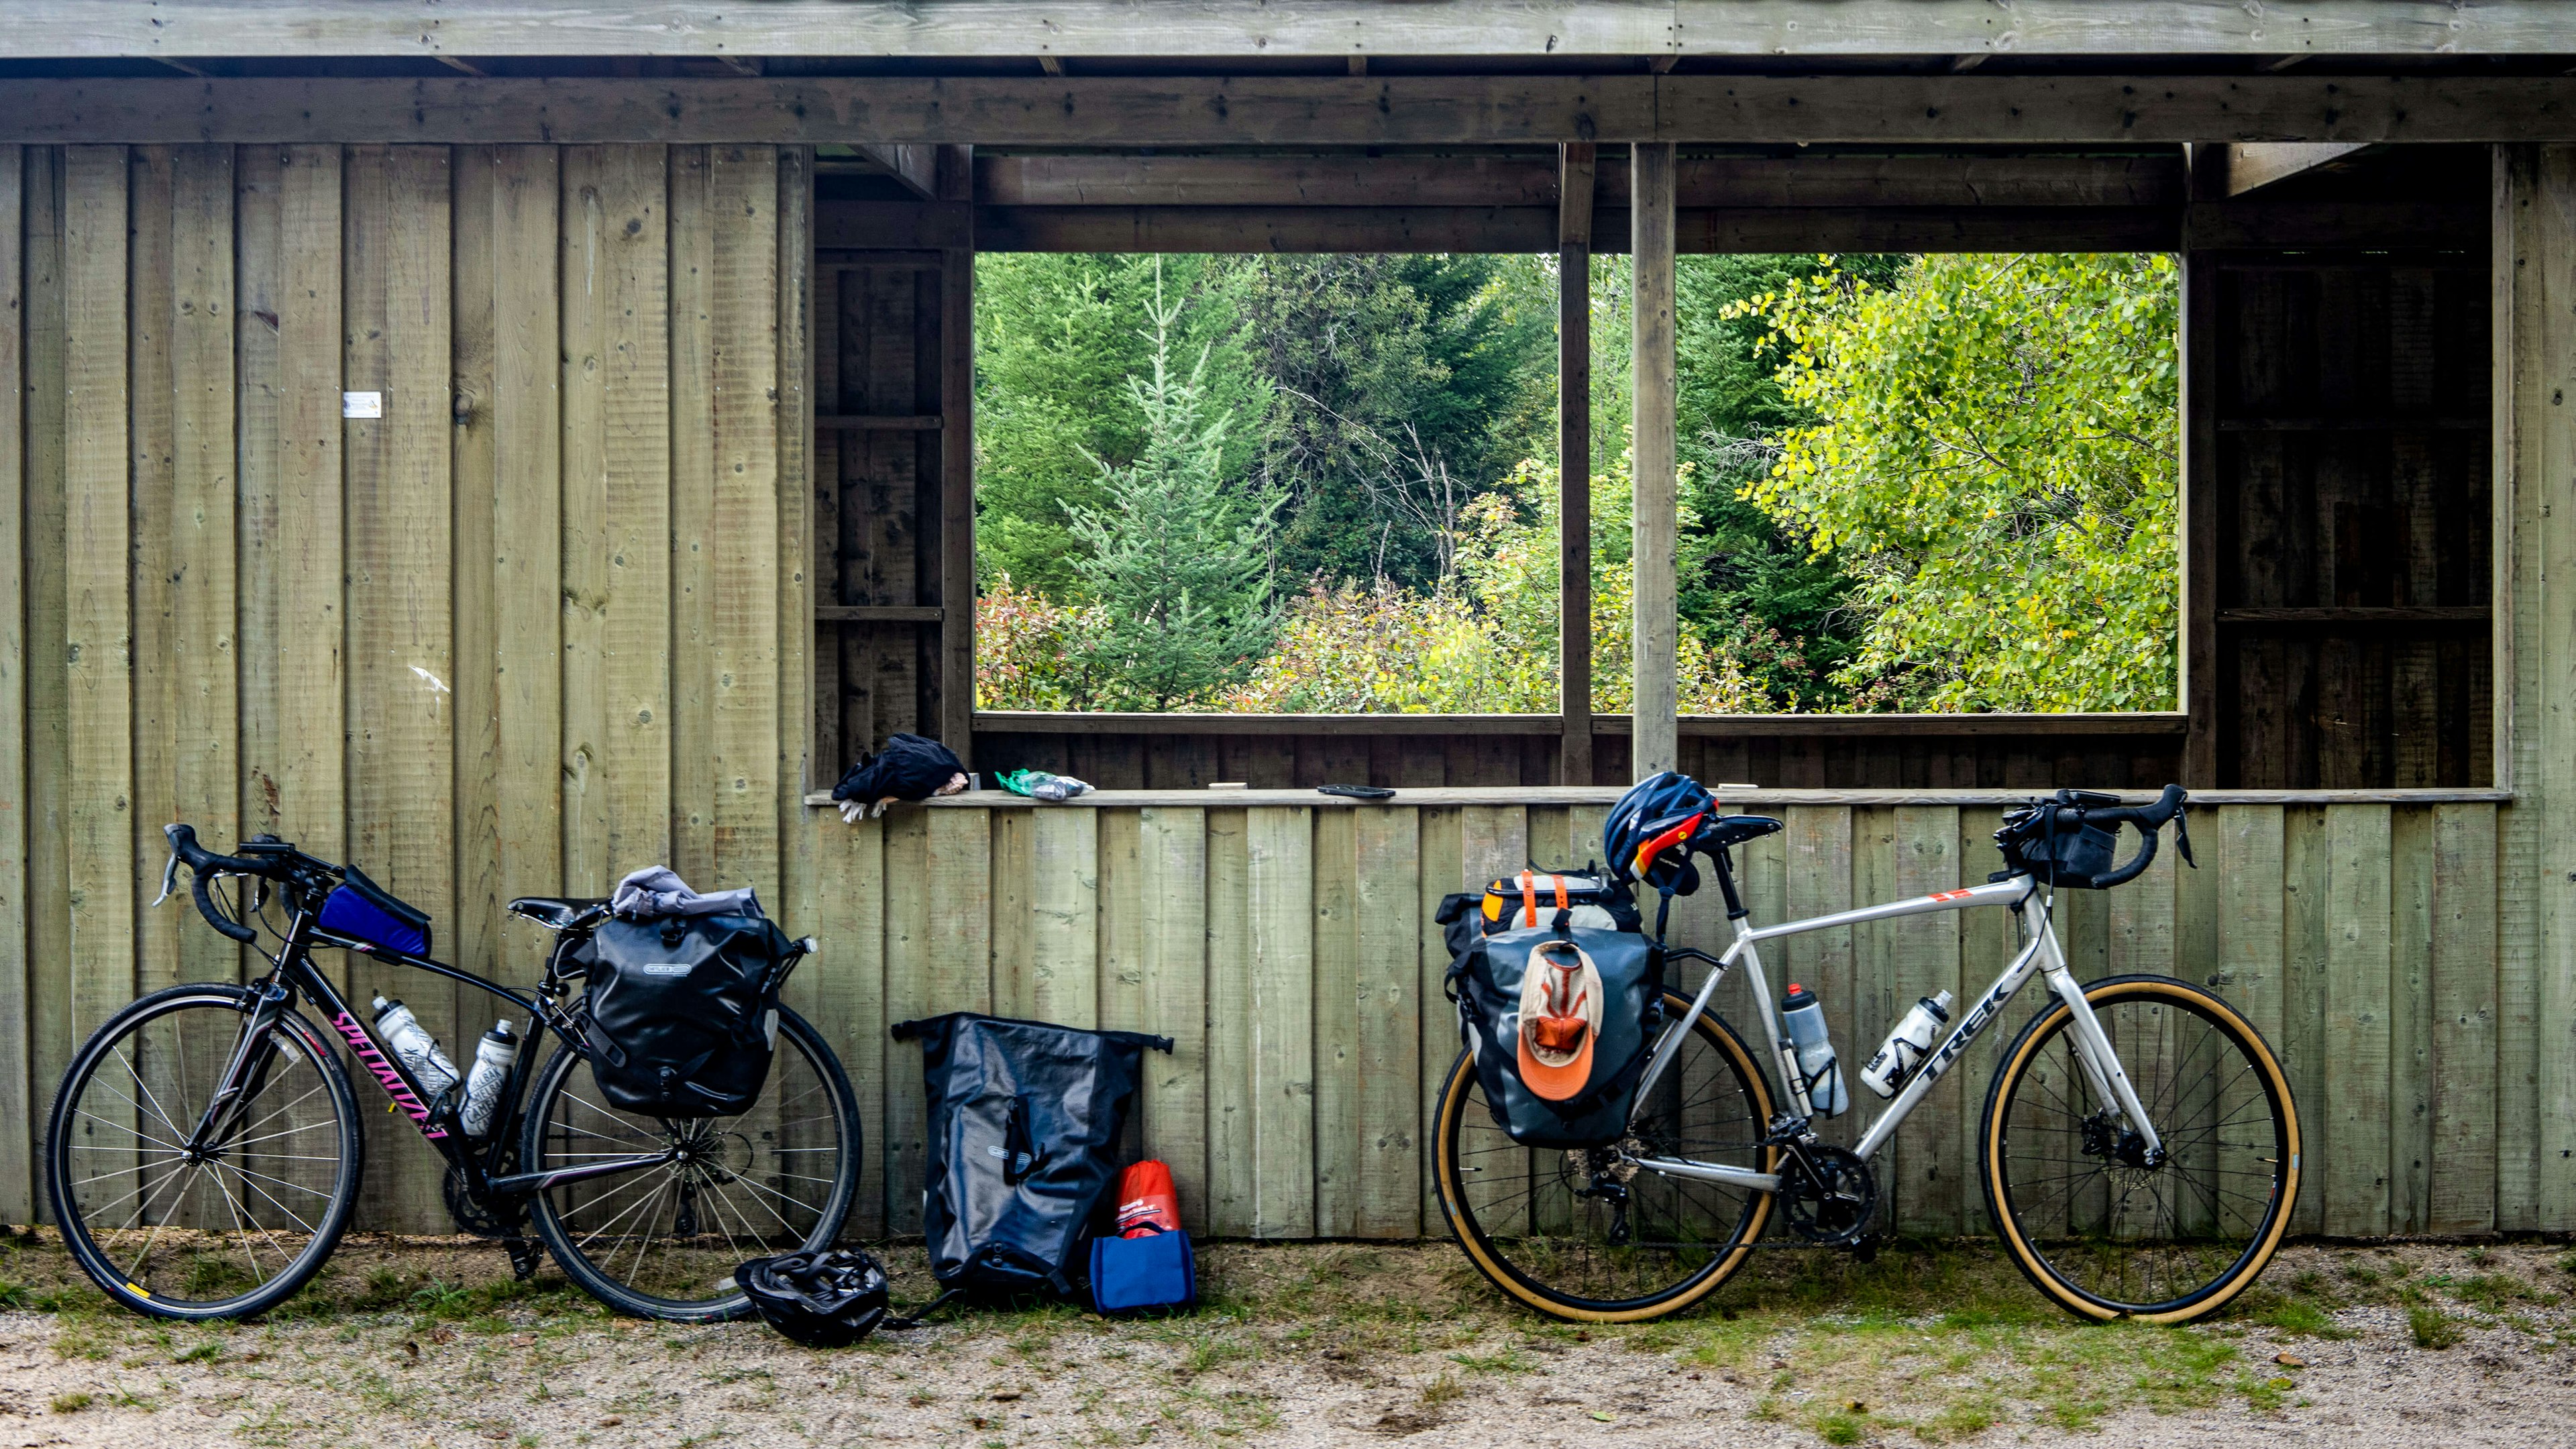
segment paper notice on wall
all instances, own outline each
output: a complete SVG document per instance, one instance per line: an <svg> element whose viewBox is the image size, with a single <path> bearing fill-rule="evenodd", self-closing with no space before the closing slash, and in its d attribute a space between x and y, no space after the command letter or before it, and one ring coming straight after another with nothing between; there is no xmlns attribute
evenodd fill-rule
<svg viewBox="0 0 2576 1449"><path fill-rule="evenodd" d="M379 391L343 391L343 419L380 419L384 416L383 405L383 393Z"/></svg>

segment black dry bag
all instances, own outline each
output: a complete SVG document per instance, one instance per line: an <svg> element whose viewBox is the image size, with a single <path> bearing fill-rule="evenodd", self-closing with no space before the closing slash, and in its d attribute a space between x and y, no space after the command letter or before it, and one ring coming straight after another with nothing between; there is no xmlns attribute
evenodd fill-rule
<svg viewBox="0 0 2576 1449"><path fill-rule="evenodd" d="M737 1115L751 1108L764 1084L775 1047L777 992L798 954L779 928L760 914L751 913L609 921L596 930L587 993L594 1076L610 1107L664 1119Z"/></svg>
<svg viewBox="0 0 2576 1449"><path fill-rule="evenodd" d="M1448 971L1448 989L1457 1006L1460 1034L1496 1124L1524 1146L1551 1149L1602 1146L1625 1134L1647 1057L1663 1023L1660 951L1646 937L1626 932L1542 927L1470 937Z"/></svg>
<svg viewBox="0 0 2576 1449"><path fill-rule="evenodd" d="M934 1275L943 1287L988 1294L1073 1293L1074 1268L1102 1201L1113 1185L1123 1124L1141 1080L1144 1050L1172 1051L1172 1039L1128 1032L1083 1030L1038 1022L957 1013L894 1025L896 1040L920 1039L930 1127L922 1219Z"/></svg>

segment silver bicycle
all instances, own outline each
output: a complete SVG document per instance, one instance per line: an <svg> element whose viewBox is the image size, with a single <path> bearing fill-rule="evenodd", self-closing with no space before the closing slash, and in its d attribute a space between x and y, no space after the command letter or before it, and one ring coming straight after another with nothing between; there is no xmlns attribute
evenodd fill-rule
<svg viewBox="0 0 2576 1449"><path fill-rule="evenodd" d="M2070 970L2050 919L2057 888L2120 886L2153 862L2159 830L2173 822L2187 861L2183 789L2170 785L2151 806L2070 791L2011 813L1997 836L2008 867L1990 882L1766 927L1753 923L1737 892L1731 848L1783 828L1764 816L1715 816L1687 844L1711 858L1735 936L1723 955L1669 948L1664 959L1710 967L1694 998L1664 994L1665 1025L1645 1069L1627 1135L1606 1146L1553 1152L1519 1146L1487 1108L1473 1062L1463 1052L1441 1090L1436 1113L1437 1195L1470 1261L1500 1288L1543 1312L1578 1321L1631 1321L1676 1312L1700 1301L1739 1269L1781 1215L1789 1242L1872 1249L1880 1197L1870 1163L2025 984L2044 977L2047 999L2008 1048L1988 1091L1977 1145L1990 1220L2007 1253L2042 1293L2081 1316L2181 1323L2218 1310L2259 1276L2281 1241L2298 1193L2300 1133L2284 1069L2255 1028L2216 994L2184 980L2138 974L2079 984ZM1761 944L1794 935L1933 913L1999 907L2015 914L2021 948L1954 1024L1927 1000L1863 1074L1894 1097L1849 1149L1823 1141L1815 1129L1828 1074L1809 1080L1762 968ZM1764 1058L1710 1007L1722 980L1739 968L1760 1005ZM2110 843L2123 824L2141 832L2137 855L2114 869Z"/></svg>

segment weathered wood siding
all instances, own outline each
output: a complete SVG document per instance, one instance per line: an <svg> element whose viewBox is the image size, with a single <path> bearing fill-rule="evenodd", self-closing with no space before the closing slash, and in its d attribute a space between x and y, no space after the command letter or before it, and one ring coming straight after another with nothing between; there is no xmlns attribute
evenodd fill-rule
<svg viewBox="0 0 2576 1449"><path fill-rule="evenodd" d="M854 826L817 810L792 848L812 859L824 955L807 973L849 1009L843 1046L866 1105L871 1150L858 1231L917 1232L925 1128L917 1051L883 1042L879 1022L966 1007L1170 1035L1178 1051L1149 1059L1140 1141L1173 1165L1192 1227L1221 1235L1403 1237L1443 1231L1426 1185L1428 1102L1458 1050L1434 912L1441 897L1537 860L1551 866L1598 856L1602 805L1527 806L1497 803L1364 806L1209 802L1058 807L937 805ZM2534 1018L2500 1009L2533 993L2529 962L2500 961L2494 914L2497 804L2216 805L2195 815L2199 871L2166 858L2128 889L2063 896L2056 926L2081 976L2150 972L2205 982L2245 1009L2290 1065L2309 1141L2300 1230L2337 1236L2499 1228L2498 1161L2524 1149L2497 1129L2516 1112L2511 1065L2534 1050ZM1744 853L1747 902L1766 921L1984 880L1997 809L1925 797L1904 805L1753 803L1789 825ZM1992 911L1927 917L1789 940L1767 962L1774 991L1800 979L1822 994L1840 1048L1863 1057L1918 994L1981 990L2010 958L2009 922ZM1900 1228L1932 1234L1983 1230L1972 1125L2000 1050L2042 1001L2027 992L1907 1127L1880 1168ZM1714 890L1676 903L1676 938L1710 946L1727 938ZM1758 1021L1740 980L1720 991L1719 1009L1758 1039ZM1847 1142L1878 1105L1871 1099L1829 1130Z"/></svg>
<svg viewBox="0 0 2576 1449"><path fill-rule="evenodd" d="M604 890L623 869L666 859L698 878L785 894L781 831L802 817L806 683L804 536L804 276L807 155L768 147L136 147L0 148L0 375L14 401L0 444L0 820L0 1219L26 1221L36 1206L30 1159L53 1088L77 1041L136 993L181 980L235 977L243 958L180 906L146 911L171 819L191 820L213 842L269 830L357 865L434 916L442 956L522 982L534 977L540 940L501 911L513 894ZM369 1110L368 1223L444 1231L436 1165L391 1118ZM489 1023L486 1000L420 974L335 964L358 992L399 995L454 1048ZM342 419L342 391L381 392L382 418Z"/></svg>

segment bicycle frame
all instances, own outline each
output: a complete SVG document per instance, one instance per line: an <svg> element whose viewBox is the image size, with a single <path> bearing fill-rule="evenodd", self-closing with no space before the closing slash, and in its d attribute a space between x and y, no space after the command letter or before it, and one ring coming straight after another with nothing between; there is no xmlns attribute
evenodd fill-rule
<svg viewBox="0 0 2576 1449"><path fill-rule="evenodd" d="M312 999L364 1070L433 1147L460 1172L473 1197L524 1197L551 1187L664 1165L676 1160L677 1150L606 1159L546 1172L502 1173L516 1140L521 1106L547 1028L577 1046L582 1042L576 1018L544 999L520 994L487 979L437 960L394 952L320 928L315 913L296 909L229 1061L187 1146L194 1151L219 1140L231 1127L231 1110L266 1065L256 1047L301 994ZM453 1097L463 1081L431 1099L401 1059L380 1045L347 1000L311 960L316 946L347 950L365 957L422 970L481 989L526 1013L529 1026L503 1092L510 1115L479 1145L466 1138L457 1116Z"/></svg>
<svg viewBox="0 0 2576 1449"><path fill-rule="evenodd" d="M2156 1131L2064 957L2047 910L2041 910L2031 939L1865 1131L1855 1150L1864 1161L1874 1156L2033 974L2045 974L2051 991L2068 1007L2073 1019L2072 1038L2096 1100L2116 1102L2151 1154L2162 1150ZM1712 1000L1729 967L1741 961L1758 1004L1765 1035L1802 1134L1815 1116L1759 959L1758 943L1804 933L1927 914L2001 905L2020 913L2039 891L2034 878L2015 878L1758 928L1739 910L1731 910L1737 939L1720 958L1693 950L1667 953L1711 962L1712 969L1688 1011L1665 1032L1639 1084L1638 1097L1643 1101ZM1782 1186L1779 1174L1674 1158L1639 1158L1640 1167L1663 1174L1771 1192Z"/></svg>

